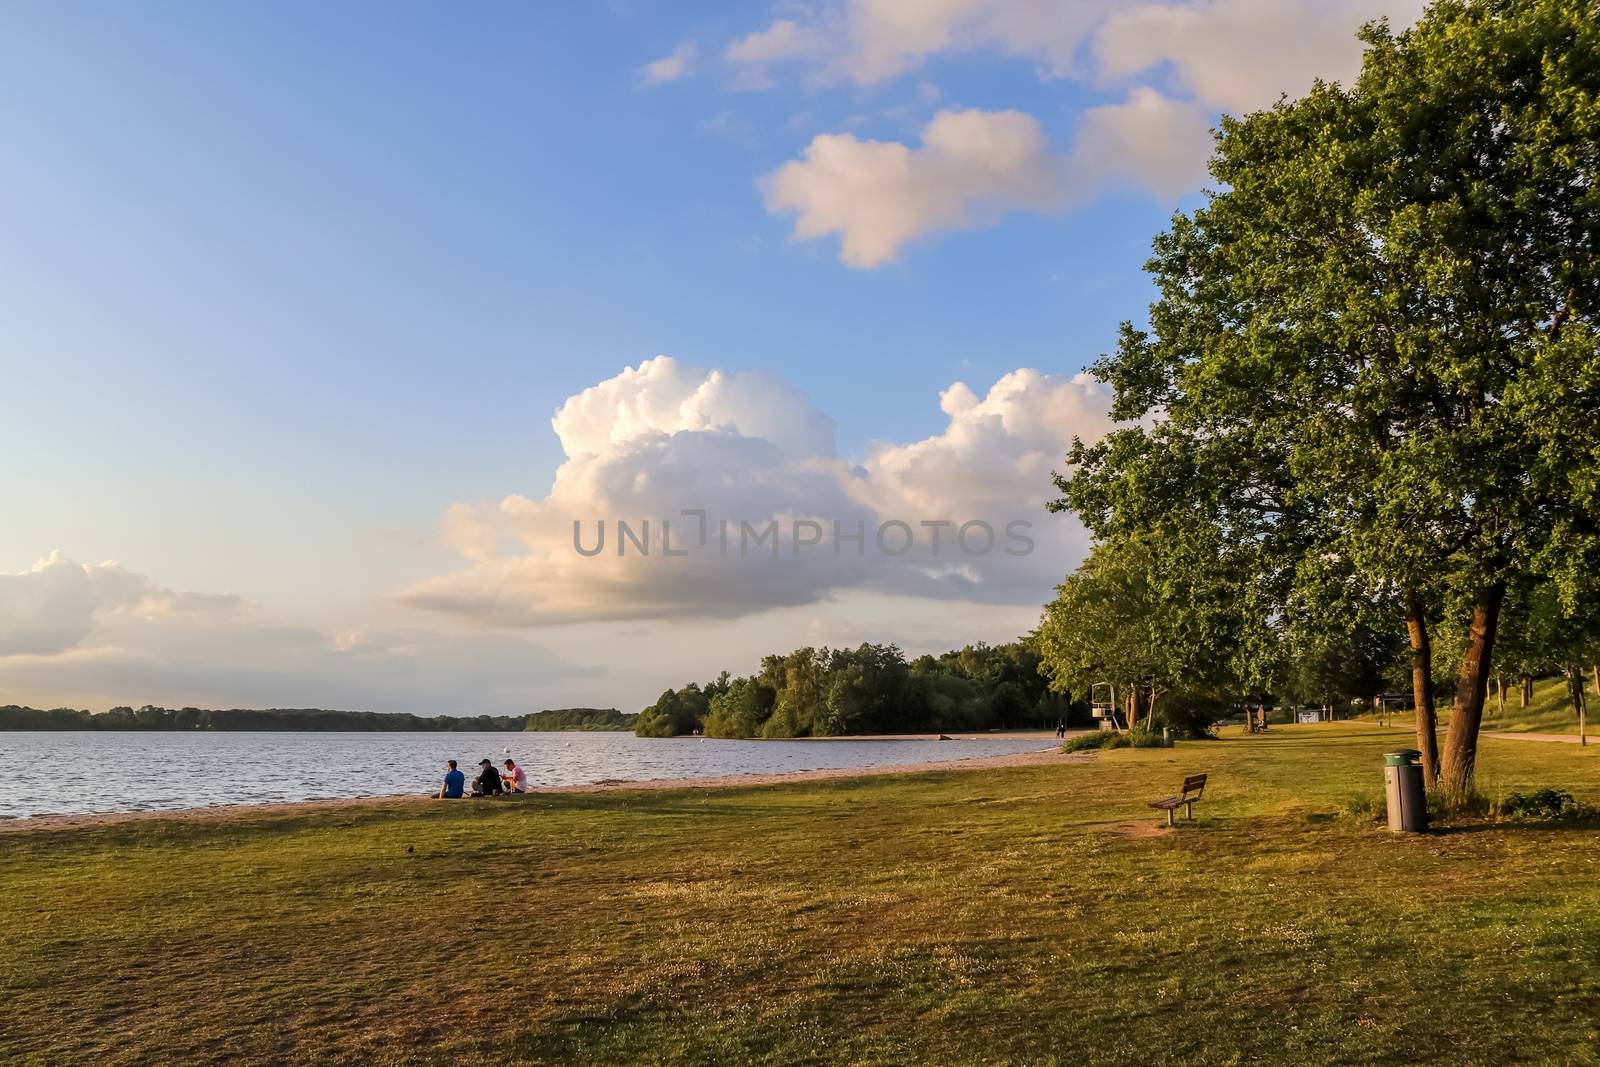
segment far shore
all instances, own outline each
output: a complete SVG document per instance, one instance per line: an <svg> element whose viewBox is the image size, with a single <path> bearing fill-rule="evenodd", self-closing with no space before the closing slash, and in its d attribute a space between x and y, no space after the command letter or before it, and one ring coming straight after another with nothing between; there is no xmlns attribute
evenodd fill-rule
<svg viewBox="0 0 1600 1067"><path fill-rule="evenodd" d="M723 789L849 778L1083 762L1093 758L1091 753L1062 754L1053 730L1021 733L944 735L954 740L979 740L998 736L1039 740L1049 745L1036 751L854 768L827 768L776 773L751 773L698 777L633 780L610 779L573 785L534 787L523 794L486 798L464 798L464 802L517 803L523 798L541 795L685 789ZM236 818L254 815L295 814L343 809L391 808L397 811L446 802L410 793L361 797L78 814L50 814L0 820L0 834L58 831L157 821L192 821ZM788 739L802 741L862 740L935 740L939 735L921 734Z"/></svg>

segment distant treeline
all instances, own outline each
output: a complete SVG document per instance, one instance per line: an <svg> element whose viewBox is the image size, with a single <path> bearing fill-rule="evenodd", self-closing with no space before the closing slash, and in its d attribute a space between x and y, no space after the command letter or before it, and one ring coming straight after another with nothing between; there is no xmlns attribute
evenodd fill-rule
<svg viewBox="0 0 1600 1067"><path fill-rule="evenodd" d="M634 719L615 710L582 708L549 710L527 715L501 716L421 716L405 713L356 712L318 709L172 709L148 705L139 708L117 707L101 713L65 708L45 710L11 705L0 706L0 730L187 731L458 732L495 732L537 729L627 728ZM545 716L572 725L534 725L535 720ZM606 723L615 719L628 721L614 726L585 726L585 722Z"/></svg>
<svg viewBox="0 0 1600 1067"><path fill-rule="evenodd" d="M525 731L625 731L634 729L638 714L623 713L616 709L573 708L546 710L530 714L526 718Z"/></svg>
<svg viewBox="0 0 1600 1067"><path fill-rule="evenodd" d="M1062 696L1050 692L1036 654L1020 642L997 646L982 644L909 661L896 645L863 644L853 649L803 648L788 654L764 657L758 674L733 679L726 671L714 681L666 691L638 716L634 731L642 736L674 736L700 731L706 736L783 738L874 733L961 731L1053 726L1081 714Z"/></svg>

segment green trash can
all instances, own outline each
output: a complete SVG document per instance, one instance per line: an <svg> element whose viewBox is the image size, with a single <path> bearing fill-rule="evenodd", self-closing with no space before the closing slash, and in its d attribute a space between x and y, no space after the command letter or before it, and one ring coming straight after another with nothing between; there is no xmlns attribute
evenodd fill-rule
<svg viewBox="0 0 1600 1067"><path fill-rule="evenodd" d="M1412 749L1403 749L1384 754L1384 766L1388 827L1393 832L1424 832L1427 828L1427 811L1420 752Z"/></svg>

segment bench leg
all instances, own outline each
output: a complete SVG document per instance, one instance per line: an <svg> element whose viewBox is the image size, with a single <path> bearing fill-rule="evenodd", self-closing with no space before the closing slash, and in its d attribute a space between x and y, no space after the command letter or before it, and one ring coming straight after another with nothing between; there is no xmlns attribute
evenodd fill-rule
<svg viewBox="0 0 1600 1067"><path fill-rule="evenodd" d="M1186 818L1191 821L1193 820L1192 807L1192 802L1190 802L1185 804L1186 810Z"/></svg>
<svg viewBox="0 0 1600 1067"><path fill-rule="evenodd" d="M1170 828L1175 826L1174 817L1174 808L1167 808L1166 810L1167 824Z"/></svg>

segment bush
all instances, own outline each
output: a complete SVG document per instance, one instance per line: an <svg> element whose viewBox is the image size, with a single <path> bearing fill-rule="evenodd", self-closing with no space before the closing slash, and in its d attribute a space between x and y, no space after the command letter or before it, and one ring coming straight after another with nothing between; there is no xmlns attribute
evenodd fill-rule
<svg viewBox="0 0 1600 1067"><path fill-rule="evenodd" d="M1137 725L1130 730L1127 736L1128 742L1133 748L1153 748L1166 747L1166 742L1161 734L1142 725Z"/></svg>
<svg viewBox="0 0 1600 1067"><path fill-rule="evenodd" d="M1159 736L1159 727L1168 727L1174 739L1215 739L1214 723L1226 718L1233 712L1233 705L1224 701L1186 696L1174 693L1163 696L1159 702L1156 717Z"/></svg>
<svg viewBox="0 0 1600 1067"><path fill-rule="evenodd" d="M1600 818L1600 810L1577 802L1569 791L1545 788L1526 793L1514 792L1495 798L1473 789L1458 793L1436 790L1429 793L1427 800L1430 817L1466 817L1539 820ZM1386 798L1381 794L1359 793L1350 795L1340 810L1341 817L1361 822L1384 821L1386 817Z"/></svg>
<svg viewBox="0 0 1600 1067"><path fill-rule="evenodd" d="M1110 731L1097 731L1079 735L1066 739L1061 746L1062 753L1071 753L1079 751L1094 750L1110 747L1124 747L1115 742L1124 741L1117 733Z"/></svg>
<svg viewBox="0 0 1600 1067"><path fill-rule="evenodd" d="M1496 815L1507 818L1556 819L1567 817L1579 817L1592 813L1586 806L1577 804L1569 791L1545 788L1530 793L1512 792L1498 803Z"/></svg>
<svg viewBox="0 0 1600 1067"><path fill-rule="evenodd" d="M1124 733L1109 731L1100 731L1075 736L1064 741L1061 750L1065 753L1089 750L1132 748L1159 748L1168 745L1160 734L1139 725Z"/></svg>

